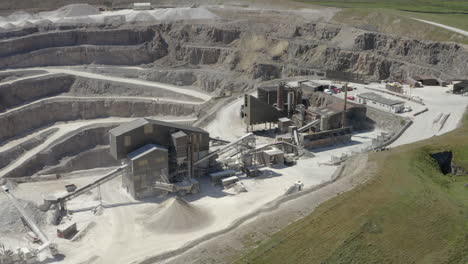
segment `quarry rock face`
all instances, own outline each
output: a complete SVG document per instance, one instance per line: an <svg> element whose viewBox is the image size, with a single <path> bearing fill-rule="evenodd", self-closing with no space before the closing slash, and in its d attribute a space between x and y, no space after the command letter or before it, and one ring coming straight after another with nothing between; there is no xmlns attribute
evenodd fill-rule
<svg viewBox="0 0 468 264"><path fill-rule="evenodd" d="M281 24L234 22L227 24L186 24L182 22L152 25L136 25L130 28L121 28L103 29L90 27L82 28L72 25L65 31L32 30L0 35L0 67L26 67L50 65L104 64L111 65L136 65L152 63L170 67L183 65L188 66L214 66L227 72L231 71L242 74L249 78L268 80L276 78L303 75L315 71L352 72L361 75L365 80L402 79L418 73L448 79L462 78L468 76L468 52L458 44L425 41L393 36L357 29L351 30L335 25L321 23ZM186 78L185 83L189 83L194 78Z"/></svg>
<svg viewBox="0 0 468 264"><path fill-rule="evenodd" d="M30 79L20 80L11 84L0 85L0 113L6 109L13 107L48 96L56 95L62 93L67 92L75 80L73 76L62 74L56 74Z"/></svg>
<svg viewBox="0 0 468 264"><path fill-rule="evenodd" d="M468 66L464 62L468 61L468 53L459 44L424 41L407 39L399 37L390 37L383 34L373 33L365 33L355 38L354 50L359 51L371 51L378 56L383 56L389 58L385 60L388 65L398 64L404 62L408 63L412 61L416 64L424 65L429 68L434 68L445 74L460 76L466 76L468 72ZM413 65L408 65L404 67L410 71L424 72L423 68L410 67ZM390 71L383 71L390 76ZM457 65L461 67L453 67ZM449 69L451 71L445 71Z"/></svg>
<svg viewBox="0 0 468 264"><path fill-rule="evenodd" d="M55 141L47 148L26 160L23 164L10 171L7 177L15 178L24 176L29 177L36 173L45 174L57 174L70 172L76 170L118 165L118 162L110 156L108 144L109 142L108 131L119 125L110 123L105 125L91 125L74 131L60 139Z"/></svg>
<svg viewBox="0 0 468 264"><path fill-rule="evenodd" d="M45 126L51 125L56 122L111 117L134 117L157 116L173 116L190 115L196 113L199 107L198 105L179 104L135 99L131 100L127 99L106 99L84 98L57 98L31 105L30 107L10 112L0 116L0 141L7 140L26 132L30 132Z"/></svg>

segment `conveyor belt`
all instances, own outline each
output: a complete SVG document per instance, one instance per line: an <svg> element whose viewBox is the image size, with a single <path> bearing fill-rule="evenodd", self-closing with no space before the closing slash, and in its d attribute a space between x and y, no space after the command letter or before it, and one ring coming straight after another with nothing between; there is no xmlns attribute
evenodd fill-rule
<svg viewBox="0 0 468 264"><path fill-rule="evenodd" d="M255 136L251 133L248 133L235 141L230 143L215 151L207 155L196 161L195 161L193 165L195 166L208 159L214 156L214 155L218 155L223 153L231 148L236 146L245 140L253 137Z"/></svg>
<svg viewBox="0 0 468 264"><path fill-rule="evenodd" d="M320 120L320 119L316 120L315 120L298 129L297 131L299 132L303 132L312 127L319 124Z"/></svg>
<svg viewBox="0 0 468 264"><path fill-rule="evenodd" d="M106 174L106 175L99 179L93 182L78 189L74 192L67 195L58 199L57 201L62 204L65 202L75 198L109 181L122 174L123 170L128 166L124 165Z"/></svg>

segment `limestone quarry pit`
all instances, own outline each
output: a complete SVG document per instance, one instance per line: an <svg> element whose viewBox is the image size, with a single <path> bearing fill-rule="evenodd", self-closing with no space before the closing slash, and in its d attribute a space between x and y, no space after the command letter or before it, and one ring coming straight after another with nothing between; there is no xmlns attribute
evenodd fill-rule
<svg viewBox="0 0 468 264"><path fill-rule="evenodd" d="M25 203L44 232L58 247L60 257L40 256L44 263L184 263L183 257L207 241L242 228L245 223L280 209L282 204L301 196L310 195L324 186L336 186L336 192L346 191L356 184L340 178L344 168L329 162L346 155L358 155L365 164L370 146L385 135L392 139L386 146L398 146L448 132L456 128L468 103L467 97L445 92L454 86L415 89L403 84L405 97L410 93L418 102L406 100L413 112L395 115L367 106L367 129L353 132L350 142L313 150L297 160L296 166L267 168L260 178L241 177L242 187L224 188L213 184L206 178L200 179L201 193L180 198L173 195L136 200L125 191L119 177L69 202L66 208L73 213L64 220L77 222L79 235L76 240L57 239L54 213L37 210L49 194L65 195L65 185L85 186L121 165L110 153L109 131L125 123L144 117L185 125L201 127L210 133L210 137L232 142L246 134L246 127L239 115L245 94L255 94L256 87L308 80L325 85L341 85L346 82L356 89L349 92L350 96L371 91L385 93L385 81L400 81L416 75L425 75L444 80L466 79L468 75L468 50L459 44L426 41L401 37L330 23L334 9L289 11L212 5L196 7L158 8L148 11L99 11L95 6L73 5L58 10L36 13L18 13L0 18L0 181ZM31 247L24 237L27 231L3 232L8 226L17 227L17 214L3 214L4 210L13 210L6 197L0 194L0 223L7 225L0 229L0 243L9 246ZM312 106L319 108L342 100L343 94L328 95L323 93L311 97ZM285 197L286 190L298 181L304 184L305 192ZM257 133L257 144L270 144L273 140L267 129ZM386 92L388 99L401 100L396 94Z"/></svg>

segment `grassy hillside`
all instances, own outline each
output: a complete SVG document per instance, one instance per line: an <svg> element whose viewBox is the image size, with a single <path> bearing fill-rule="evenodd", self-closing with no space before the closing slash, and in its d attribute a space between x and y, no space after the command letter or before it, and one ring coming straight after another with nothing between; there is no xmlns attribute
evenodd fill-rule
<svg viewBox="0 0 468 264"><path fill-rule="evenodd" d="M463 29L468 30L468 15L456 14L435 14L413 13L384 9L368 9L348 8L339 12L333 17L333 21L358 27L378 31L389 34L436 41L450 41L468 44L468 37L445 29L414 20L413 18L423 19L433 21Z"/></svg>
<svg viewBox="0 0 468 264"><path fill-rule="evenodd" d="M413 20L412 18L428 20L468 31L468 1L463 0L377 0L373 1L363 0L296 0L302 2L325 6L339 7L344 9L335 15L334 21L359 27L363 26L386 33L437 41L449 41L468 44L468 37L453 32L420 22Z"/></svg>
<svg viewBox="0 0 468 264"><path fill-rule="evenodd" d="M442 175L434 161L429 157L429 153L441 150L454 150L455 162L468 170L468 113L463 127L445 135L409 145L396 148L390 151L371 154L370 159L377 163L378 169L375 177L366 184L326 202L310 215L275 234L268 240L261 243L258 247L241 258L237 263L437 263L464 264L468 263L468 188L463 186L468 183L468 176L459 177Z"/></svg>
<svg viewBox="0 0 468 264"><path fill-rule="evenodd" d="M468 2L464 0L372 0L374 1L365 0L300 0L304 2L311 3L320 5L340 7L374 8L381 8L401 10L408 10L422 12L468 12Z"/></svg>

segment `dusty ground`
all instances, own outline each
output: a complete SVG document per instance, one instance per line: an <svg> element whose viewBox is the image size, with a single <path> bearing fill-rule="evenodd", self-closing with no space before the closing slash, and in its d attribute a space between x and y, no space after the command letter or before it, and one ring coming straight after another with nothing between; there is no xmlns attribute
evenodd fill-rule
<svg viewBox="0 0 468 264"><path fill-rule="evenodd" d="M82 261L87 261L90 256L99 263L106 263L123 259L127 262L138 260L142 261L148 256L159 255L164 252L174 250L192 241L203 241L208 234L230 230L251 217L264 207L286 192L287 188L299 180L303 182L306 188L310 188L329 179L336 167L332 166L321 166L320 162L329 161L332 155L349 151L358 147L357 142L370 142L369 136L375 136L375 132L368 135L356 135L354 144L336 149L330 149L316 150L317 158L300 160L296 166L266 169L266 175L252 179L243 176L241 182L249 192L237 194L223 190L219 187L212 186L206 179L202 182L202 194L187 197L192 205L207 210L213 219L212 223L202 228L183 233L173 233L167 234L158 230L147 230L139 219L144 219L152 216L141 213L154 211L154 216L157 220L162 203L167 199L157 199L142 204L132 199L121 189L119 180L115 180L113 184L104 185L100 190L105 208L103 216L95 217L88 210L97 204L95 195L74 200L70 205L70 209L78 211L71 217L83 227L92 221L96 222L96 226L85 237L82 241L71 243L55 239L62 247L63 253L67 256L62 263L76 263ZM214 122L224 122L231 119L231 128L236 127L241 128L242 124L239 116L234 117L238 112L239 101L235 101L231 107L224 108ZM75 182L72 178L64 182L58 181L51 185L49 189L40 191L35 194L44 193L52 193L62 189L66 183ZM37 184L33 183L29 188L29 184L22 184L16 192L18 197L23 198L23 190L30 188L36 188ZM224 124L219 126L227 131L231 131L233 138L243 134L240 130L231 130ZM91 180L95 178L80 178L75 184L80 185L84 179ZM117 243L109 238L109 233L118 238ZM41 198L28 197L29 191L24 199L41 200ZM164 246L160 246L156 249L153 245L164 241ZM50 237L54 237L52 226L49 231ZM85 255L77 254L77 251L89 252ZM44 182L39 185L49 188L48 184ZM216 131L212 131L212 135L219 135ZM238 221L244 216L249 216L244 220ZM148 246L141 248L141 242ZM303 171L312 171L305 175ZM93 241L93 247L87 242ZM35 150L27 154L32 155ZM112 223L111 227L106 223ZM8 166L5 170L12 168Z"/></svg>
<svg viewBox="0 0 468 264"><path fill-rule="evenodd" d="M155 262L184 263L190 259L200 263L213 263L228 262L237 256L238 252L251 246L287 224L308 214L320 203L367 180L367 173L360 173L366 165L367 155L361 155L348 162L342 176L335 182L312 192L308 191L291 201L284 201L280 198L298 179L304 183L306 190L330 180L337 167L320 165L330 160L332 156L339 156L344 153L359 152L375 138L381 131L354 134L351 144L328 148L314 150L314 158L300 159L297 165L290 167L265 168L265 176L252 179L241 176L241 183L247 188L247 193L238 193L212 185L207 179L202 181L202 194L186 197L194 209L181 206L172 209L167 198L157 198L141 202L133 200L121 187L119 178L89 194L72 201L69 205L75 212L69 220L77 221L80 229L91 228L80 241L71 242L55 238L66 258L59 263L105 263L122 261L126 263L151 263ZM239 97L217 112L214 118L205 128L214 137L233 140L245 134L245 129L238 112L243 99ZM46 182L21 184L15 191L19 198L37 201L41 201L44 194L64 192L63 185L71 183L82 185L102 175L103 171L88 171L72 175L65 180ZM445 93L443 88L437 87L430 88L426 87L411 92L423 99L430 110L437 112L443 107L430 98L444 97L444 100L452 102L452 106L443 108L453 114L453 120L448 121L441 133L453 130L467 102L464 97ZM84 121L53 125L59 130L44 142L1 171L3 173L10 170L48 145L52 140L89 123L120 122L132 119L118 118ZM190 227L191 223L180 223L188 226L185 232L172 232L170 228L150 227L157 224L158 219L167 219L163 212L168 212L172 215L198 215L198 211L204 212L202 218L206 219L207 225ZM409 129L402 137L411 142L421 139L422 134ZM416 128L434 120L424 114L414 119ZM98 196L101 196L104 209L101 215L94 215L93 210L100 202ZM272 138L259 136L257 141L259 145L272 142ZM1 149L6 149L26 139L21 138L2 146ZM350 94L368 91L363 85L350 84L358 88ZM46 228L50 237L55 237L53 225ZM367 87L381 89L383 84L371 84ZM118 78L101 75L91 76L101 78ZM192 96L201 96L199 92L190 91ZM91 74L71 70L72 74ZM414 104L414 112L423 107ZM137 80L120 80L126 82L141 81ZM179 118L180 122L188 119ZM328 81L320 81L324 83L332 83Z"/></svg>
<svg viewBox="0 0 468 264"><path fill-rule="evenodd" d="M367 163L367 155L363 154L352 159L346 162L345 168L339 179L335 182L313 192L307 193L296 199L280 204L278 208L272 211L263 213L251 220L247 222L238 228L204 243L190 250L185 253L161 263L229 263L242 256L242 252L256 245L271 235L285 226L311 213L319 204L368 180L373 170L373 164Z"/></svg>
<svg viewBox="0 0 468 264"><path fill-rule="evenodd" d="M65 221L76 221L80 230L89 229L79 241L72 242L56 238L54 226L46 226L46 231L66 257L59 263L150 263L157 262L180 263L219 263L232 261L241 250L253 246L273 232L310 213L318 204L367 180L373 165L368 163L366 154L354 157L347 163L341 177L336 181L316 190L313 188L331 180L337 167L321 165L333 157L360 151L382 132L381 130L354 134L351 143L334 147L313 150L314 158L301 158L294 167L263 168L265 175L254 179L239 175L247 192L238 193L234 190L224 190L218 186L214 186L206 179L202 179L202 194L187 197L189 204L176 202L171 198L156 198L143 201L135 201L122 189L119 178L69 203L69 207L75 213ZM137 100L141 99L159 102L169 102L181 105L203 105L208 113L215 113L214 119L203 127L213 136L232 141L246 133L239 115L239 108L242 103L242 97L217 110L209 109L217 96L198 87L190 87L138 79L137 73L150 66L124 66L114 69L93 65L92 70L78 67L39 67L4 71L4 73L36 70L36 76L22 76L15 80L10 79L0 84L11 84L17 81L60 73L95 80L117 82L124 86L140 85L152 90L161 90L176 93L180 96L190 96L193 100L180 100L176 98L131 96L127 94L108 94L101 96L94 95L90 98ZM427 88L412 90L412 95L421 97L429 108L428 112L413 118L410 113L404 115L413 119L414 124L394 145L405 144L450 131L455 128L467 103L466 98L445 93L441 87ZM256 8L232 6L211 6L206 9L197 9L191 15L199 15L214 20L213 14L235 21L240 18L271 22L292 18L302 22L327 21L335 14L336 9L302 9L300 4L290 11L281 6L269 6L261 2ZM0 177L48 147L54 141L86 125L134 120L134 115L130 117L116 117L84 120L50 124L29 135L1 143L0 152L7 150L49 129L58 129L43 142L0 170ZM65 184L74 183L81 186L96 179L106 171L100 170L80 171L68 174L65 179L55 181L26 183L14 190L18 197L41 203L44 194L63 193ZM243 57L239 63L244 70L250 70L256 59L272 58L285 53L291 43L254 36L236 42L240 48L247 47L250 53ZM62 94L28 102L0 113L0 117L58 98L79 99L86 98L69 94ZM332 44L349 50L354 46L348 38L357 36L357 31L344 29ZM292 200L283 196L287 189L299 180L305 184L306 191ZM191 123L196 120L194 112L173 118L166 115L165 120ZM438 128L434 121L440 113L451 114L442 129ZM202 219L203 224L193 226L193 222L170 222L173 217ZM25 244L21 236L11 237L1 236L11 244ZM187 14L187 8L171 10L176 19L182 19ZM156 21L156 15L169 15L159 9L146 16L148 22ZM126 10L119 12L130 20L137 20L136 12ZM272 142L274 138L264 135L258 137L257 145ZM351 84L359 89L352 93L368 92L365 85ZM410 103L414 112L424 109L421 105ZM19 27L25 21L2 21L3 25L10 22ZM97 20L103 20L103 14L88 14ZM369 84L371 88L382 89L382 84ZM216 99L219 107L228 99ZM103 211L94 210L101 202L102 198ZM184 232L176 232L175 226L183 226ZM216 74L217 63L209 71ZM191 66L200 70L204 66ZM125 69L131 77L125 76ZM119 73L110 74L114 70Z"/></svg>
<svg viewBox="0 0 468 264"><path fill-rule="evenodd" d="M252 247L286 225L310 213L317 205L333 196L351 189L357 184L364 183L372 173L374 165L364 163L364 155L346 162L347 166L342 178L326 187L284 204L276 211L263 214L241 226L235 231L211 240L187 252L164 263L184 263L190 260L196 263L229 263L247 249ZM444 92L451 87L425 87L411 90L411 95L420 97L424 100L425 106L411 102L407 103L413 107L413 112L402 114L411 118L414 123L392 146L396 146L410 143L448 132L456 128L468 104L468 98ZM366 87L383 90L384 84L376 84L364 85L351 83L350 86L358 88L349 95L365 92L371 92ZM434 120L441 111L453 115L454 119L449 118L441 130L439 124L434 123ZM232 133L242 130L231 121L234 115L225 121L224 126L229 123ZM416 117L411 116L416 112L420 111L427 107L429 111ZM402 100L401 98L385 94L385 97ZM325 84L339 84L336 82L318 81ZM367 165L365 173L361 170ZM410 95L409 88L404 87ZM224 127L220 124L213 127ZM343 93L335 96L343 97ZM235 101L230 107L236 104Z"/></svg>
<svg viewBox="0 0 468 264"><path fill-rule="evenodd" d="M420 88L411 88L407 85L403 85L404 92L404 96L415 98L422 101L425 105L386 93L385 83L372 83L367 85L355 83L349 83L350 86L358 89L349 92L347 96L355 96L361 93L376 93L388 98L405 102L405 106L411 106L412 112L397 114L409 118L414 122L403 135L395 142L390 146L393 147L418 141L446 133L453 130L458 126L461 119L468 104L468 98L460 95L449 93L453 88L453 84L446 87L434 86L427 86ZM318 80L315 82L326 84L331 84L339 87L343 86L343 82L339 82L323 80ZM345 93L333 94L335 96L343 99ZM428 108L428 111L416 116L413 115ZM446 121L442 124L442 116L449 115Z"/></svg>

